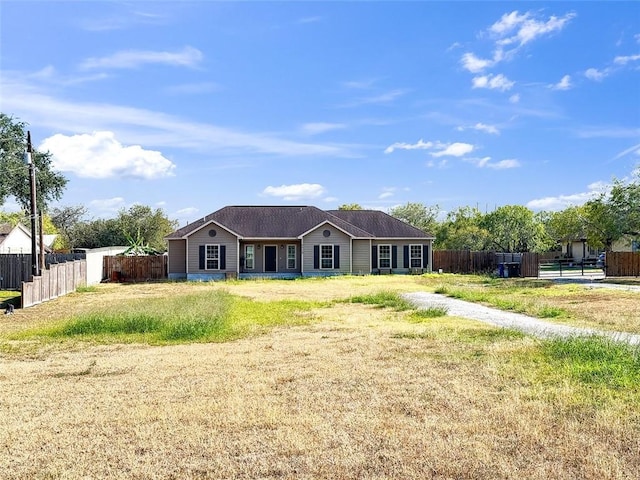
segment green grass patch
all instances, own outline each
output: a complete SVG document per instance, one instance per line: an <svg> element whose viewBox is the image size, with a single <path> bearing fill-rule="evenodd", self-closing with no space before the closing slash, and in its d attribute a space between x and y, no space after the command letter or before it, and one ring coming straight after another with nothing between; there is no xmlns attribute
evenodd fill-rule
<svg viewBox="0 0 640 480"><path fill-rule="evenodd" d="M594 336L551 340L543 343L541 351L543 356L548 360L555 371L584 384L600 385L615 389L632 387L636 389L640 386L640 347L632 346L603 337Z"/></svg>
<svg viewBox="0 0 640 480"><path fill-rule="evenodd" d="M88 285L90 286L80 286L76 288L76 292L79 293L94 293L98 291L98 290L97 286L93 285Z"/></svg>
<svg viewBox="0 0 640 480"><path fill-rule="evenodd" d="M321 303L296 301L257 302L246 298L231 295L223 291L208 291L172 298L137 299L121 303L113 307L75 316L52 327L27 331L16 335L15 339L27 339L35 337L57 339L79 339L98 343L133 342L156 344L195 342L218 342L232 340L255 333L260 333L279 325L290 325L307 323L314 317L309 313L313 308L320 307Z"/></svg>
<svg viewBox="0 0 640 480"><path fill-rule="evenodd" d="M502 310L525 314L541 318L570 318L569 313L563 308L541 304L542 299L568 292L565 290L551 289L549 283L545 281L513 279L514 280L485 278L486 279L463 285L451 285L441 284L434 289L435 293L470 302L485 304Z"/></svg>
<svg viewBox="0 0 640 480"><path fill-rule="evenodd" d="M448 308L445 306L433 306L426 308L422 309L418 309L410 313L408 317L409 321L416 323L422 322L430 319L442 317L448 315Z"/></svg>
<svg viewBox="0 0 640 480"><path fill-rule="evenodd" d="M380 308L390 308L396 311L403 311L410 310L415 308L410 302L405 299L398 293L389 291L381 291L376 293L351 297L346 301L353 303L358 303L370 305L373 305Z"/></svg>

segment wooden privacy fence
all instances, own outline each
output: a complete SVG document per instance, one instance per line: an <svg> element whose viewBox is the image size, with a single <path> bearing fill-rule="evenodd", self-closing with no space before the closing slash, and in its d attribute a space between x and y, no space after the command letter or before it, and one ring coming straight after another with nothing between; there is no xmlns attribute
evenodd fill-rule
<svg viewBox="0 0 640 480"><path fill-rule="evenodd" d="M31 271L32 267L31 260L31 254L0 254L0 289L9 290L20 290L23 282L29 282L32 276ZM67 254L63 254L53 253L45 255L45 268L49 269L51 265L77 260L85 259L85 253Z"/></svg>
<svg viewBox="0 0 640 480"><path fill-rule="evenodd" d="M69 262L56 264L51 264L48 270L41 271L41 276L34 276L30 282L22 282L21 299L22 308L26 308L67 294L73 292L80 286L86 285L86 260L77 260Z"/></svg>
<svg viewBox="0 0 640 480"><path fill-rule="evenodd" d="M134 256L105 256L103 259L103 279L109 279L112 281L129 281L133 282L140 281L158 280L167 278L167 273L168 257L164 255Z"/></svg>
<svg viewBox="0 0 640 480"><path fill-rule="evenodd" d="M469 274L480 273L492 273L496 271L499 263L515 263L519 264L520 277L537 277L538 273L538 254L529 252L521 253L504 253L489 251L447 250L433 250L433 271L441 270L447 273Z"/></svg>
<svg viewBox="0 0 640 480"><path fill-rule="evenodd" d="M30 254L4 254L0 256L0 288L4 290L16 290L21 288L22 282L29 281L31 278L31 271L32 267Z"/></svg>
<svg viewBox="0 0 640 480"><path fill-rule="evenodd" d="M495 252L489 251L449 250L433 250L433 270L437 271L441 270L447 273L458 273L462 274L479 273L484 273L492 271L496 269L497 265Z"/></svg>
<svg viewBox="0 0 640 480"><path fill-rule="evenodd" d="M607 252L605 261L606 265L606 276L640 276L640 252Z"/></svg>

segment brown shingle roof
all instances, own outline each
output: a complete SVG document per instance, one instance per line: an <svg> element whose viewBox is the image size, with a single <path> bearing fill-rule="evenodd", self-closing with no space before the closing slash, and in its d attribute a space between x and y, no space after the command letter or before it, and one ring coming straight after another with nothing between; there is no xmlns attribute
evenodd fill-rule
<svg viewBox="0 0 640 480"><path fill-rule="evenodd" d="M370 238L374 237L389 238L430 238L430 236L418 229L379 211L362 210L358 211L324 211L312 206L227 206L187 225L168 235L166 239L178 239L188 236L210 222L214 221L244 238L295 238L327 221L356 238Z"/></svg>
<svg viewBox="0 0 640 480"><path fill-rule="evenodd" d="M381 211L375 210L330 210L326 213L336 216L368 232L373 236L377 238L433 238L433 236L415 227L404 222Z"/></svg>

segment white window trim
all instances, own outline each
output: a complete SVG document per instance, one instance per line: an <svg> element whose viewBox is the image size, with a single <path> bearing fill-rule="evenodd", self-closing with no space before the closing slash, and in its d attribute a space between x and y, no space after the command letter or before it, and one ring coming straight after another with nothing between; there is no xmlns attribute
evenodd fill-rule
<svg viewBox="0 0 640 480"><path fill-rule="evenodd" d="M423 255L424 249L422 244L410 244L409 247L409 267L411 268L422 268L424 264L424 263ZM412 254L412 247L419 247L420 255L419 257L413 257ZM418 267L414 267L412 264L412 260L420 258L420 264Z"/></svg>
<svg viewBox="0 0 640 480"><path fill-rule="evenodd" d="M334 257L335 253L333 244L322 244L320 245L319 260L319 266L321 270L333 270L334 268L335 261ZM323 258L322 253L323 251L323 247L330 247L331 249L331 266L329 267L323 267Z"/></svg>
<svg viewBox="0 0 640 480"><path fill-rule="evenodd" d="M220 244L206 244L205 247L205 270L215 270L219 271L220 269ZM209 258L209 247L217 247L217 257L215 257ZM216 260L217 258L218 266L217 268L209 268L208 265L209 260Z"/></svg>
<svg viewBox="0 0 640 480"><path fill-rule="evenodd" d="M297 245L293 244L288 244L286 247L286 261L287 269L296 269L297 267ZM293 267L289 267L289 248L293 246Z"/></svg>
<svg viewBox="0 0 640 480"><path fill-rule="evenodd" d="M245 247L245 263L244 268L248 270L255 270L256 256L256 248L254 244L246 244ZM252 247L253 251L253 256L252 260L253 262L253 266L249 267L247 265L247 251L248 247Z"/></svg>
<svg viewBox="0 0 640 480"><path fill-rule="evenodd" d="M379 244L378 247L378 259L377 257L378 264L378 268L388 268L388 269L392 268L392 248L391 244ZM389 265L384 267L381 264L382 257L381 256L381 248L384 247L388 247L389 251L389 258L388 256Z"/></svg>

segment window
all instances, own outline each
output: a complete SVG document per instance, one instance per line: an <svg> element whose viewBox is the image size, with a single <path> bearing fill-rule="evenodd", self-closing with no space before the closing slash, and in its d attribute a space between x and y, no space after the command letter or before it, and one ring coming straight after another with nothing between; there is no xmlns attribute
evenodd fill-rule
<svg viewBox="0 0 640 480"><path fill-rule="evenodd" d="M631 246L632 252L640 252L640 240L634 240L631 242Z"/></svg>
<svg viewBox="0 0 640 480"><path fill-rule="evenodd" d="M378 245L378 268L391 268L391 245Z"/></svg>
<svg viewBox="0 0 640 480"><path fill-rule="evenodd" d="M246 245L245 248L245 268L248 269L254 269L255 267L255 249L254 245Z"/></svg>
<svg viewBox="0 0 640 480"><path fill-rule="evenodd" d="M296 267L296 245L287 245L287 269L295 269Z"/></svg>
<svg viewBox="0 0 640 480"><path fill-rule="evenodd" d="M220 245L206 245L206 270L220 270Z"/></svg>
<svg viewBox="0 0 640 480"><path fill-rule="evenodd" d="M332 269L334 260L333 257L333 245L321 245L321 260L320 269Z"/></svg>
<svg viewBox="0 0 640 480"><path fill-rule="evenodd" d="M410 245L410 268L420 268L423 266L422 255L423 250L422 245Z"/></svg>

